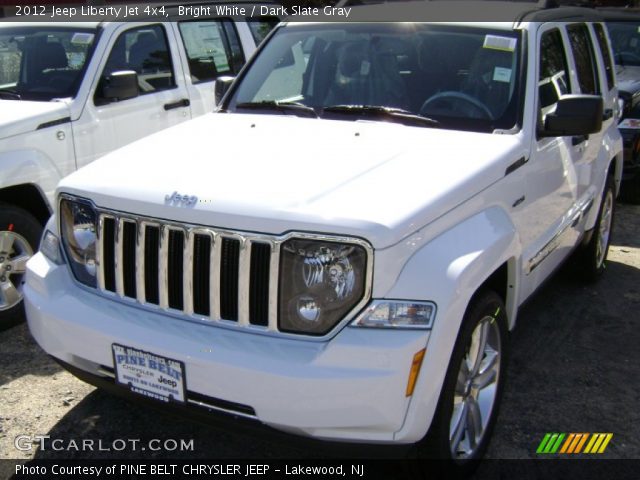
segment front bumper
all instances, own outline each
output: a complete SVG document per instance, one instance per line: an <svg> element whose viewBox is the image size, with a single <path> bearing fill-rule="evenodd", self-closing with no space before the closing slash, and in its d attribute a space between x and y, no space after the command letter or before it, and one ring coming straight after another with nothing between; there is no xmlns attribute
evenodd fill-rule
<svg viewBox="0 0 640 480"><path fill-rule="evenodd" d="M378 443L406 443L418 440L415 431L402 429L411 401L405 394L409 372L414 354L426 346L430 334L425 331L395 331L346 327L330 340L323 342L274 337L199 324L141 309L102 297L77 285L71 278L66 265L55 265L39 252L30 260L24 292L29 327L34 338L45 351L57 359L89 374L109 381L113 366L111 344L117 343L185 362L187 397L191 406L225 411L240 416L252 418L279 430L325 439ZM434 412L422 412L429 418Z"/></svg>

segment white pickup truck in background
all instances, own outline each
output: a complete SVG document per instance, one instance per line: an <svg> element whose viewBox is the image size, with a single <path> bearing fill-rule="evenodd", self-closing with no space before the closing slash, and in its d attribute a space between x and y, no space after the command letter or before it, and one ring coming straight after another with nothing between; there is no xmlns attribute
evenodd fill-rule
<svg viewBox="0 0 640 480"><path fill-rule="evenodd" d="M218 78L237 74L257 45L277 22L278 18L266 17L257 22L234 18L200 18L196 20L165 22L22 23L3 21L0 26L0 329L14 324L23 318L21 289L26 261L37 249L42 227L50 215L52 195L59 179L107 153L150 134L212 111L215 105L214 84Z"/></svg>

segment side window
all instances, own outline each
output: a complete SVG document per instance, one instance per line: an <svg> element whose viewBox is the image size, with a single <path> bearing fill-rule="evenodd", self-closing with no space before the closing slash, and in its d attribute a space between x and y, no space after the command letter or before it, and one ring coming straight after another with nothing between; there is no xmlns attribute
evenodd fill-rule
<svg viewBox="0 0 640 480"><path fill-rule="evenodd" d="M580 89L583 94L599 94L600 90L596 67L594 63L593 47L590 40L587 26L583 24L574 24L567 27L572 51L574 56Z"/></svg>
<svg viewBox="0 0 640 480"><path fill-rule="evenodd" d="M96 104L100 104L102 88L107 77L115 72L125 70L134 70L138 75L138 82L141 95L168 89L175 87L175 79L168 42L164 28L160 25L150 25L131 29L121 33L113 46L102 73L100 84L96 93Z"/></svg>
<svg viewBox="0 0 640 480"><path fill-rule="evenodd" d="M540 51L539 98L539 102L540 108L544 110L555 104L562 95L569 93L568 66L562 37L559 30L554 29L544 33L541 38Z"/></svg>
<svg viewBox="0 0 640 480"><path fill-rule="evenodd" d="M601 24L593 24L596 34L598 41L599 47L604 61L607 83L607 90L613 88L615 82L614 77L614 72L612 59L611 57L609 44L605 33L604 28Z"/></svg>
<svg viewBox="0 0 640 480"><path fill-rule="evenodd" d="M213 80L222 75L236 74L239 69L237 61L234 57L234 49L233 42L239 47L236 31L232 29L234 40L232 42L224 26L225 21L215 20L179 22L179 27L187 55L192 84ZM240 57L240 67L245 59Z"/></svg>

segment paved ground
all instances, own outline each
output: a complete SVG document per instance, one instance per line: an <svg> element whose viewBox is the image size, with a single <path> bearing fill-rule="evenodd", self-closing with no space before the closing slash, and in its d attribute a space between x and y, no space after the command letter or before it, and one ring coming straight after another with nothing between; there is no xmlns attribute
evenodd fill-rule
<svg viewBox="0 0 640 480"><path fill-rule="evenodd" d="M602 281L596 285L584 286L562 270L522 309L518 327L512 335L507 385L497 426L488 454L491 458L534 458L537 445L546 432L612 432L614 436L603 457L640 459L640 410L637 406L640 392L640 208L620 204L609 267ZM114 458L301 458L331 456L314 445L294 440L283 443L277 438L259 437L233 429L217 429L148 410L97 390L81 382L62 370L38 349L24 324L0 335L0 458ZM65 440L95 439L110 444L114 439L130 438L193 441L194 451L137 451L107 452L41 451L36 443L29 452L14 448L14 438L22 434L31 436L41 434Z"/></svg>

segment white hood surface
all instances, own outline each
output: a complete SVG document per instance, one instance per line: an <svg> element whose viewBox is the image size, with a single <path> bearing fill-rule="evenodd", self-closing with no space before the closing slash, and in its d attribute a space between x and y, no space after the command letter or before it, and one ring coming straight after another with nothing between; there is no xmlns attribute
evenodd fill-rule
<svg viewBox="0 0 640 480"><path fill-rule="evenodd" d="M290 231L306 231L360 236L369 240L377 249L393 245L504 176L506 167L517 159L522 150L518 136L461 132L378 122L326 120L283 115L221 114L207 115L153 135L110 154L69 176L61 182L58 190L90 198L97 206L147 216L235 230L280 234ZM164 198L174 192L199 198L194 206L169 205Z"/></svg>
<svg viewBox="0 0 640 480"><path fill-rule="evenodd" d="M62 119L70 115L67 105L61 102L43 102L19 100L0 100L0 139L9 137L36 130L38 126L45 123Z"/></svg>

